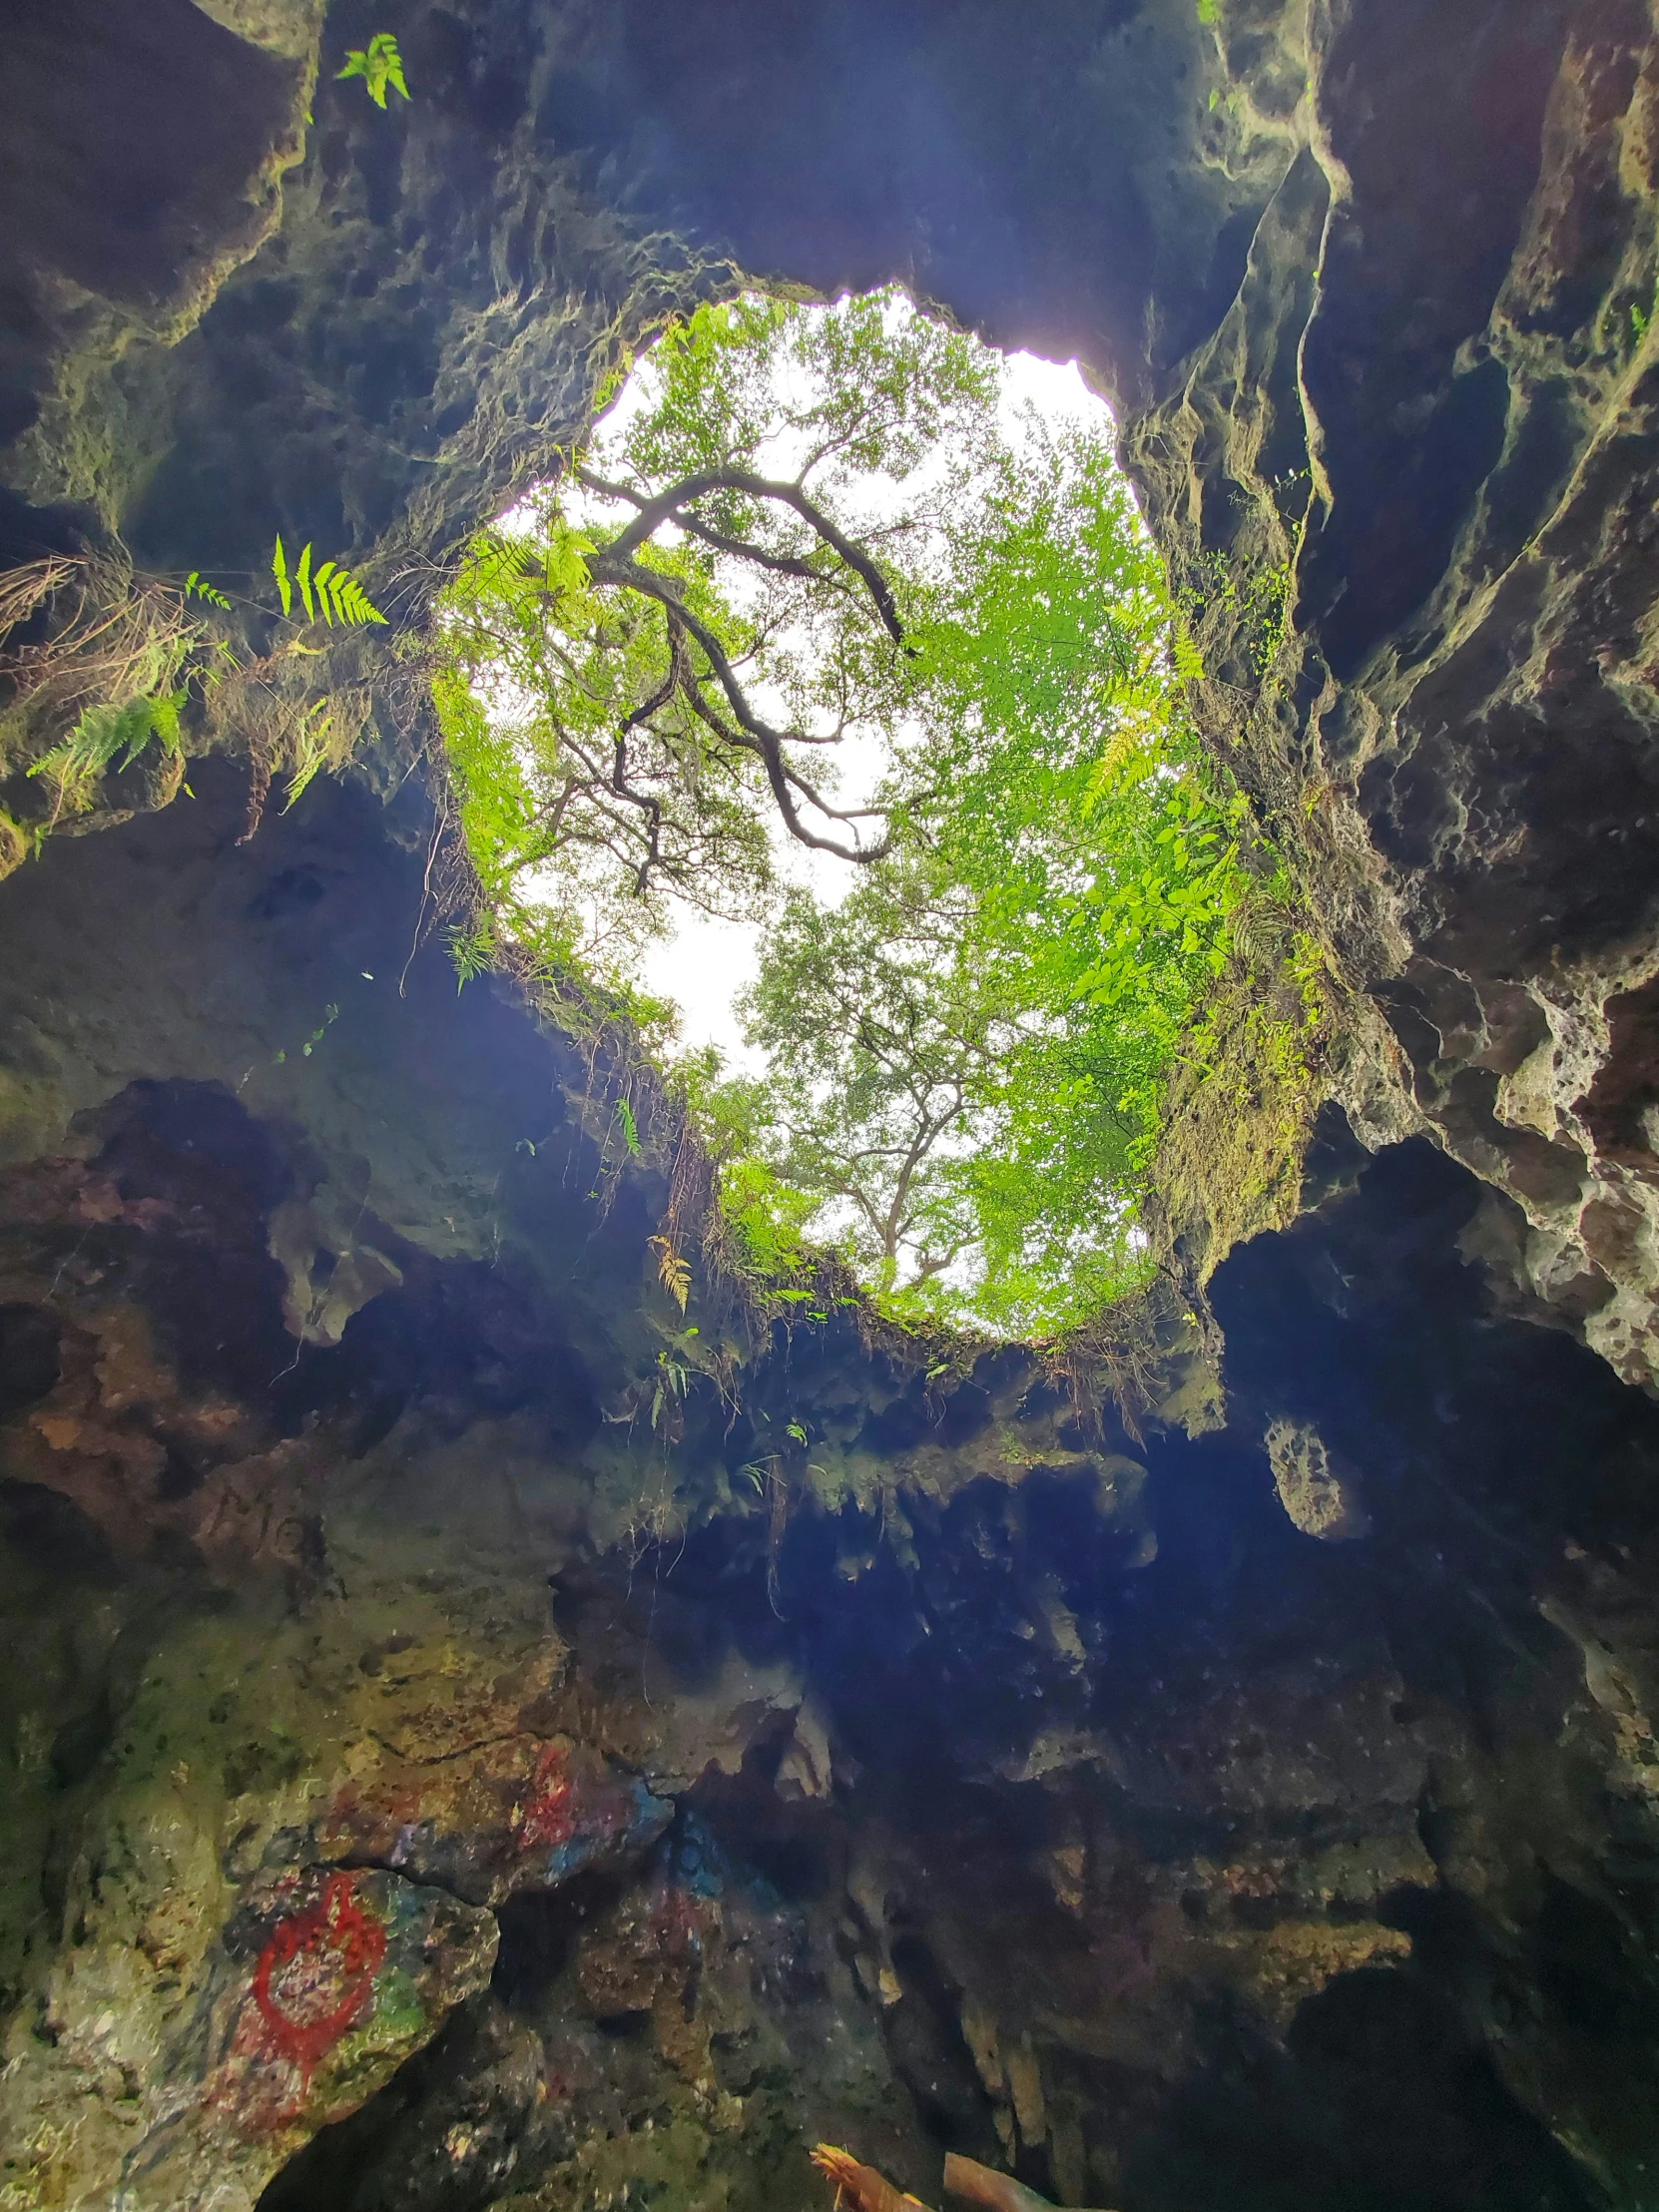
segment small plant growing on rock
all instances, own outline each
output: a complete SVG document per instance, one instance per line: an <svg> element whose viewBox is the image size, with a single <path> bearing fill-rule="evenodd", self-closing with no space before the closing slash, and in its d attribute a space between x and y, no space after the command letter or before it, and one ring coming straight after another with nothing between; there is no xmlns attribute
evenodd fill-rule
<svg viewBox="0 0 1659 2212"><path fill-rule="evenodd" d="M249 833L256 827L275 769L286 771L290 808L322 768L342 766L362 717L344 711L344 697L299 680L300 664L322 651L302 638L305 621L332 631L386 624L386 618L346 566L331 560L314 567L308 542L291 568L279 537L272 564L283 615L294 621L296 597L303 610L294 631L265 653L252 653L214 618L235 616L233 598L195 569L181 583L137 572L121 548L95 555L53 556L10 573L0 588L0 755L51 787L50 815L30 831L35 843L67 817L88 817L100 806L102 780L133 768L147 756L160 766L146 773L147 795L123 793L123 807L165 805L181 788L193 710L209 735L215 725L235 727L254 765ZM16 840L0 840L0 860L16 866L28 847L21 830Z"/></svg>
<svg viewBox="0 0 1659 2212"><path fill-rule="evenodd" d="M71 734L28 770L29 777L50 776L56 787L54 821L64 812L81 812L90 804L91 789L105 773L131 767L154 739L166 756L183 757L181 711L187 696L182 690L151 696L137 696L120 705L93 706L83 713Z"/></svg>
<svg viewBox="0 0 1659 2212"><path fill-rule="evenodd" d="M388 90L394 90L407 101L409 96L396 39L391 33L382 32L372 35L365 49L348 50L345 65L336 75L336 81L362 79L370 99L382 110L386 110Z"/></svg>
<svg viewBox="0 0 1659 2212"><path fill-rule="evenodd" d="M205 581L200 572L193 570L187 579L185 590L186 598L196 597L226 613L232 612L232 603L225 593Z"/></svg>
<svg viewBox="0 0 1659 2212"><path fill-rule="evenodd" d="M457 975L457 992L469 981L488 972L497 964L498 950L493 923L487 913L469 926L456 925L447 932L450 956Z"/></svg>
<svg viewBox="0 0 1659 2212"><path fill-rule="evenodd" d="M325 560L312 574L310 541L305 544L290 575L283 539L277 534L272 564L284 616L291 617L294 593L298 593L308 619L328 627L358 627L386 623L385 615L370 601L355 577L340 563Z"/></svg>
<svg viewBox="0 0 1659 2212"><path fill-rule="evenodd" d="M657 1254L659 1280L684 1314L687 1308L692 1281L690 1264L668 1236L658 1235L648 1240L649 1246Z"/></svg>

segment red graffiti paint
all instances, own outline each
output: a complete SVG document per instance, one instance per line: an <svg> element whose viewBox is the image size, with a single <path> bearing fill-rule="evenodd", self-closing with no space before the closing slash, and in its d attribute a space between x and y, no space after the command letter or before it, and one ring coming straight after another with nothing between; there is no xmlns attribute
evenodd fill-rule
<svg viewBox="0 0 1659 2212"><path fill-rule="evenodd" d="M371 1997L373 1976L384 1956L387 1941L383 1925L355 1901L356 1878L347 1873L331 1874L316 1905L278 1922L259 1958L252 1991L264 2024L264 2038L308 2077L317 2064L356 2021Z"/></svg>
<svg viewBox="0 0 1659 2212"><path fill-rule="evenodd" d="M521 1852L539 1848L555 1849L573 1837L576 1827L575 1787L566 1767L567 1748L556 1744L547 1746L538 1758L518 1828L518 1845Z"/></svg>

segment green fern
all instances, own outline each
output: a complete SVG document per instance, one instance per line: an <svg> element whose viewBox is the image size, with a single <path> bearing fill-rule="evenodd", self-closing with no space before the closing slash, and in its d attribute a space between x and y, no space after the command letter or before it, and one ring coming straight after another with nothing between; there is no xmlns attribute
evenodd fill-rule
<svg viewBox="0 0 1659 2212"><path fill-rule="evenodd" d="M618 1099L616 1110L616 1117L620 1125L625 1145L630 1157L639 1157L641 1149L636 1118L628 1099Z"/></svg>
<svg viewBox="0 0 1659 2212"><path fill-rule="evenodd" d="M206 582L198 571L192 571L187 579L185 590L185 597L196 597L226 612L232 612L232 603L225 594Z"/></svg>
<svg viewBox="0 0 1659 2212"><path fill-rule="evenodd" d="M345 66L336 74L336 81L358 78L363 79L369 98L382 110L386 109L388 88L397 91L406 101L409 97L396 40L390 33L382 32L372 35L365 50L348 50Z"/></svg>
<svg viewBox="0 0 1659 2212"><path fill-rule="evenodd" d="M658 1429L664 1411L675 1403L684 1401L688 1393L690 1375L689 1368L666 1353L658 1353L659 1378L654 1386L651 1414L651 1425L654 1431Z"/></svg>
<svg viewBox="0 0 1659 2212"><path fill-rule="evenodd" d="M332 716L326 698L317 701L307 710L298 727L293 744L294 766L289 777L287 795L282 812L290 812L312 780L327 762L329 733L332 727Z"/></svg>
<svg viewBox="0 0 1659 2212"><path fill-rule="evenodd" d="M79 807L89 802L91 787L107 772L129 768L154 740L166 755L182 756L184 749L181 714L187 695L180 691L161 695L136 697L119 706L105 705L91 707L82 714L70 736L29 769L29 777L50 775L57 788L60 803Z"/></svg>
<svg viewBox="0 0 1659 2212"><path fill-rule="evenodd" d="M277 534L272 565L284 615L291 617L293 598L296 591L310 622L320 621L328 627L353 627L387 623L387 618L371 602L354 576L343 566L329 559L311 572L312 545L307 541L290 574L283 539Z"/></svg>
<svg viewBox="0 0 1659 2212"><path fill-rule="evenodd" d="M493 923L487 913L470 928L456 926L447 932L450 955L458 977L457 992L463 988L466 982L493 969L497 960L497 947Z"/></svg>

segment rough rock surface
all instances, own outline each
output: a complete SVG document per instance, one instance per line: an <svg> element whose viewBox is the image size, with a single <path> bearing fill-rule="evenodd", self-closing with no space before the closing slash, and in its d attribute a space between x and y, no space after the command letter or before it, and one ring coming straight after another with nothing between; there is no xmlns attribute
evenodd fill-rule
<svg viewBox="0 0 1659 2212"><path fill-rule="evenodd" d="M1658 1414L1583 1347L1491 1313L1458 1246L1480 1187L1420 1139L1370 1161L1332 1110L1310 1171L1313 1212L1236 1253L1212 1284L1228 1347L1226 1419L1184 1372L1134 1433L1014 1350L932 1382L862 1346L850 1320L783 1335L746 1365L735 1405L699 1374L674 1439L652 1430L637 1386L684 1322L654 1289L648 1171L596 1190L569 1049L487 984L457 994L437 945L379 1002L370 987L420 912L422 845L333 872L374 803L323 786L242 847L237 774L209 763L194 804L63 843L0 889L0 927L30 952L5 1018L31 1010L30 1109L0 1196L0 1561L20 1656L3 1689L17 1786L5 1798L4 2205L252 2205L274 2212L572 2212L606 2196L747 2207L817 2205L810 2142L845 2139L925 2196L944 2146L997 2162L1062 2201L1207 2207L1362 2202L1398 2180L1432 2203L1588 2209L1659 2157L1642 2081L1659 2000L1653 1961ZM292 1219L351 1161L353 1243L389 1263L334 1333L295 1329ZM1370 1534L1335 1545L1292 1525L1267 1435L1342 1482L1363 1463ZM364 989L289 1073L288 1042L353 969ZM519 1108L530 1098L571 1150L518 1151Z"/></svg>
<svg viewBox="0 0 1659 2212"><path fill-rule="evenodd" d="M1356 1469L1333 1457L1318 1429L1289 1420L1277 1420L1268 1427L1264 1442L1280 1500L1292 1522L1308 1534L1330 1541L1350 1540L1369 1533L1371 1524L1362 1501L1362 1482Z"/></svg>
<svg viewBox="0 0 1659 2212"><path fill-rule="evenodd" d="M412 0L396 25L415 99L382 114L333 72L380 22L365 0L115 0L20 9L5 82L0 561L121 534L152 567L261 573L276 528L355 562L401 611L465 530L550 464L602 372L670 310L756 275L820 288L898 276L997 340L1081 355L1119 405L1125 449L1206 651L1205 719L1291 859L1352 996L1307 1172L1228 1258L1202 1211L1176 1225L1226 1339L1224 1385L1175 1343L1151 1406L1088 1412L1027 1353L930 1380L834 1322L728 1349L664 1424L646 1412L683 1328L647 1262L663 1177L607 1154L582 1056L491 984L457 992L429 925L435 813L417 777L311 792L248 842L245 780L225 761L111 805L100 836L0 848L0 1485L8 1787L0 1801L0 2205L400 2212L822 2204L804 2146L840 2139L934 2201L943 2146L996 2162L1072 2205L1570 2212L1652 2197L1659 1788L1655 1365L1655 35L1640 0L1040 0L1019 22L987 0L673 8Z"/></svg>
<svg viewBox="0 0 1659 2212"><path fill-rule="evenodd" d="M1221 11L1218 44L1232 82L1224 100L1282 164L1238 292L1216 330L1126 422L1126 446L1202 622L1210 730L1292 848L1340 955L1388 1020L1341 1082L1357 1126L1384 1139L1424 1127L1510 1203L1494 1207L1482 1250L1492 1267L1637 1382L1655 1376L1655 1155L1642 1131L1652 1078L1646 1014L1655 959L1654 658L1655 129L1659 52L1647 8L1616 5L1371 10Z"/></svg>

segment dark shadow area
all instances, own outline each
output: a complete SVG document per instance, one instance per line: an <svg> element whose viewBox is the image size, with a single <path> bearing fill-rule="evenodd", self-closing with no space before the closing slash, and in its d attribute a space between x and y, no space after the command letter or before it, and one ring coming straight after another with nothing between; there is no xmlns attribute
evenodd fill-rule
<svg viewBox="0 0 1659 2212"><path fill-rule="evenodd" d="M143 311L176 299L186 273L240 230L253 236L259 170L292 116L298 65L254 48L185 0L13 0L5 11L6 68L0 80L0 198L8 211L0 258L0 439L13 438L36 419L41 375L51 352L54 277ZM62 521L21 531L25 559L29 538L61 530Z"/></svg>
<svg viewBox="0 0 1659 2212"><path fill-rule="evenodd" d="M1129 2212L1597 2212L1602 2200L1537 2120L1517 2103L1441 1997L1409 1973L1365 1971L1344 1977L1302 2006L1282 2047L1220 2003L1206 2010L1200 2021L1205 2073L1175 2095L1157 2137L1138 2146L1129 2163L1124 2199Z"/></svg>

